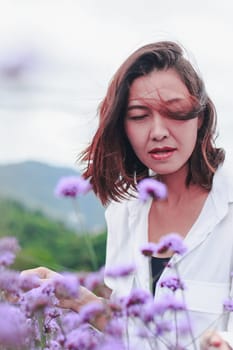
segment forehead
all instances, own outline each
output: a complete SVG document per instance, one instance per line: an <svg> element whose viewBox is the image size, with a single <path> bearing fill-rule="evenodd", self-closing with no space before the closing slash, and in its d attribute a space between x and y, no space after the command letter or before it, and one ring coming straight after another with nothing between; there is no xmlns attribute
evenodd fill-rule
<svg viewBox="0 0 233 350"><path fill-rule="evenodd" d="M169 101L182 99L186 99L190 95L188 90L176 71L173 69L169 69L165 70L157 71L155 70L145 76L142 76L134 80L130 88L129 93L129 98L128 102L130 106L143 100L148 102L152 100L165 101Z"/></svg>

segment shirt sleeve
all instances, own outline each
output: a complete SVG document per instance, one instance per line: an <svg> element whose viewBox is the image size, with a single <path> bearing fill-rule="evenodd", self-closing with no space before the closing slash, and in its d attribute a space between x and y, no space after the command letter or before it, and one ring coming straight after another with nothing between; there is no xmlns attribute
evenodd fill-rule
<svg viewBox="0 0 233 350"><path fill-rule="evenodd" d="M122 202L112 202L106 210L105 215L107 227L107 233L106 256L105 271L113 267L119 267L128 265L132 263L132 256L130 246L130 234L128 226L128 211L127 200ZM128 292L127 284L128 286L130 281L128 280L132 278L131 276L122 278L111 278L105 275L105 284L112 290L112 294L123 295Z"/></svg>

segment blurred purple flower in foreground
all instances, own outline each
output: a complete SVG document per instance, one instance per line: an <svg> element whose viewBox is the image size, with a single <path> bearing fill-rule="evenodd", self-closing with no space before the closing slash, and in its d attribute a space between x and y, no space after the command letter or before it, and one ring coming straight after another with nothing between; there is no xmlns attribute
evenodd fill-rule
<svg viewBox="0 0 233 350"><path fill-rule="evenodd" d="M149 242L145 244L140 248L142 249L140 249L142 254L146 256L151 256L157 252L157 246L156 244L152 242Z"/></svg>
<svg viewBox="0 0 233 350"><path fill-rule="evenodd" d="M2 237L0 240L0 252L4 252L8 251L13 253L17 253L20 249L20 247L16 238L15 237L11 237L7 236L9 237Z"/></svg>
<svg viewBox="0 0 233 350"><path fill-rule="evenodd" d="M8 78L13 79L19 78L21 76L25 73L35 70L39 63L39 59L38 52L29 44L24 44L19 46L17 43L13 43L11 46L1 49L0 58L0 74Z"/></svg>
<svg viewBox="0 0 233 350"><path fill-rule="evenodd" d="M74 330L67 335L67 338L65 342L65 349L80 350L78 349L88 350L92 350L96 349L99 342L100 335L95 331L89 327L87 326L83 326L76 329Z"/></svg>
<svg viewBox="0 0 233 350"><path fill-rule="evenodd" d="M80 321L83 323L88 323L95 319L96 317L101 315L105 311L105 307L103 303L95 302L90 302L82 307L79 313L80 317Z"/></svg>
<svg viewBox="0 0 233 350"><path fill-rule="evenodd" d="M167 196L167 189L166 185L162 183L155 179L149 178L147 178L140 181L137 187L139 200L140 198L143 202L147 201L150 197L158 199L165 199Z"/></svg>
<svg viewBox="0 0 233 350"><path fill-rule="evenodd" d="M92 187L88 180L86 180L80 176L66 176L68 177L63 177L59 180L55 189L55 195L59 197L71 197L75 198L76 196L85 194L89 191L90 191Z"/></svg>
<svg viewBox="0 0 233 350"><path fill-rule="evenodd" d="M112 278L120 277L124 277L129 275L136 271L136 266L134 265L124 265L120 266L117 266L109 268L105 271L105 275L109 277L114 277Z"/></svg>
<svg viewBox="0 0 233 350"><path fill-rule="evenodd" d="M29 331L29 327L26 318L19 308L4 303L0 303L0 340L1 348L9 347L12 349L17 349L22 346L26 346L29 336L30 332Z"/></svg>
<svg viewBox="0 0 233 350"><path fill-rule="evenodd" d="M150 301L152 297L151 293L145 290L141 289L133 289L130 294L126 297L125 297L123 301L125 305L125 306L130 307L131 305L140 304L144 304L149 301Z"/></svg>
<svg viewBox="0 0 233 350"><path fill-rule="evenodd" d="M229 311L232 312L233 310L233 300L229 299L227 300L225 300L223 304L224 309L225 311Z"/></svg>
<svg viewBox="0 0 233 350"><path fill-rule="evenodd" d="M56 276L52 281L56 295L59 295L59 297L68 298L76 298L78 297L79 287L79 282L78 277L74 274L68 273L64 273L66 274Z"/></svg>
<svg viewBox="0 0 233 350"><path fill-rule="evenodd" d="M6 251L5 253L1 253L0 256L0 266L9 266L13 264L15 259L15 254L11 252L7 251L9 252Z"/></svg>
<svg viewBox="0 0 233 350"><path fill-rule="evenodd" d="M167 287L167 288L172 290L173 292L177 290L177 289L184 290L185 288L184 283L181 281L179 277L175 276L168 276L170 277L166 277L161 280L160 285L162 287Z"/></svg>
<svg viewBox="0 0 233 350"><path fill-rule="evenodd" d="M183 237L176 233L171 233L166 235L159 241L159 242L157 246L157 253L161 254L169 250L170 250L178 254L183 255L187 250L187 248L183 241Z"/></svg>
<svg viewBox="0 0 233 350"><path fill-rule="evenodd" d="M104 284L104 281L105 269L103 268L102 267L99 271L95 272L88 273L87 277L86 275L83 281L83 285L88 289L92 291L96 288Z"/></svg>
<svg viewBox="0 0 233 350"><path fill-rule="evenodd" d="M14 263L14 262L16 255L16 254L20 249L17 239L14 237L2 237L0 240L0 266L9 266Z"/></svg>
<svg viewBox="0 0 233 350"><path fill-rule="evenodd" d="M187 248L183 241L183 237L181 236L177 233L171 233L166 235L161 238L158 244L153 243L149 242L143 245L140 250L143 255L147 256L151 256L153 255L166 253L167 251L171 251L178 254L183 255L187 250Z"/></svg>
<svg viewBox="0 0 233 350"><path fill-rule="evenodd" d="M170 310L177 311L187 310L187 307L184 301L185 300L179 299L173 294L170 295L168 294L164 295L162 295L159 300L157 300L154 304L154 312L158 314L163 315L165 312Z"/></svg>

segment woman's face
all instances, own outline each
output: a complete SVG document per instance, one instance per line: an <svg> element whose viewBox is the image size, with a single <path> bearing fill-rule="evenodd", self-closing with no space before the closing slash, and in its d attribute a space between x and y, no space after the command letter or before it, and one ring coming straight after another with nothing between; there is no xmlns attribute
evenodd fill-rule
<svg viewBox="0 0 233 350"><path fill-rule="evenodd" d="M164 111L164 108L162 113L161 105L165 106L165 110L180 113L182 109L187 110L191 108L190 97L189 91L174 69L158 71L154 70L150 74L135 79L130 88L127 112L125 119L125 131L131 145L136 155L145 166L151 169L157 174L166 175L174 173L184 168L194 149L196 143L198 127L200 122L198 117L186 120L180 120L169 118Z"/></svg>

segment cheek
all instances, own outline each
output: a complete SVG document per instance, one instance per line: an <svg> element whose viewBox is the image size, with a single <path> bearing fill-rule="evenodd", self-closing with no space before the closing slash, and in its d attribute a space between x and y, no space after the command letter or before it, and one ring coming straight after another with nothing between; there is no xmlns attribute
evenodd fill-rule
<svg viewBox="0 0 233 350"><path fill-rule="evenodd" d="M185 138L185 143L188 149L192 151L194 148L196 144L197 138L198 128L198 124L196 120L194 120L188 125L186 126L188 127L184 129L182 133ZM189 144L189 148L188 146Z"/></svg>
<svg viewBox="0 0 233 350"><path fill-rule="evenodd" d="M142 128L136 128L131 126L127 126L126 124L125 129L126 135L131 145L134 150L138 148L140 148L141 144L143 143L144 137Z"/></svg>

